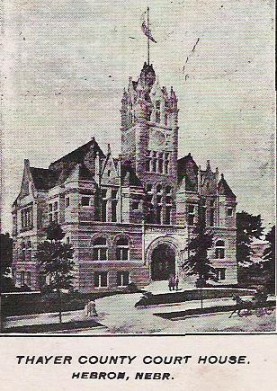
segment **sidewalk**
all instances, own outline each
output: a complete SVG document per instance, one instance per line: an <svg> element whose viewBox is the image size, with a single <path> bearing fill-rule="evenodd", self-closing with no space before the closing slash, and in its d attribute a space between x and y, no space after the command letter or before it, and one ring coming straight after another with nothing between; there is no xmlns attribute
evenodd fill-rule
<svg viewBox="0 0 277 391"><path fill-rule="evenodd" d="M99 316L90 318L93 321L99 322L102 326L101 330L97 327L87 327L94 334L107 333L111 334L120 333L135 333L142 332L147 334L153 332L153 330L159 330L166 329L170 321L153 315L162 314L200 308L200 300L196 300L179 303L164 304L135 308L136 303L142 296L141 292L136 294L117 295L104 297L96 300L96 308ZM3 326L7 328L19 326L51 324L59 322L58 313L47 313L45 314L37 314L21 316L12 316L7 318ZM88 320L84 310L76 311L63 312L62 317L63 323L70 322L75 322ZM223 312L225 306L235 305L232 298L220 298L216 299L203 299L203 307L206 308L217 306L223 307ZM251 296L244 296L244 300L251 299Z"/></svg>

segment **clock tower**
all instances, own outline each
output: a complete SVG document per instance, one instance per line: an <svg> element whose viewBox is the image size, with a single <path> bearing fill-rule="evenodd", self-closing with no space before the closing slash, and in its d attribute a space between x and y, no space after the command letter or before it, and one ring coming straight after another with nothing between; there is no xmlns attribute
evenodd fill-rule
<svg viewBox="0 0 277 391"><path fill-rule="evenodd" d="M145 63L137 81L133 81L130 77L128 88L124 89L122 101L121 114L121 153L123 161L128 161L135 170L136 174L143 184L146 192L152 197L151 201L154 210L153 215L157 215L156 209L160 207L162 215L152 219L154 223L162 224L168 221L169 219L165 218L166 202L175 199L177 179L178 124L178 115L177 98L172 86L169 92L165 87L161 87L155 73L152 65ZM173 223L175 219L175 206L172 202L170 215L170 222Z"/></svg>

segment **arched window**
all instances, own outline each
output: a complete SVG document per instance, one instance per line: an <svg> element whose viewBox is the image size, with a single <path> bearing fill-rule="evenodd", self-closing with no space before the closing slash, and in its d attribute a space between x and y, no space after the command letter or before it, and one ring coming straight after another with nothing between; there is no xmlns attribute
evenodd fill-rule
<svg viewBox="0 0 277 391"><path fill-rule="evenodd" d="M129 258L129 243L127 238L121 238L117 240L116 245L116 259L119 260L128 260Z"/></svg>
<svg viewBox="0 0 277 391"><path fill-rule="evenodd" d="M215 258L217 259L221 259L225 258L225 242L222 240L217 240L215 246Z"/></svg>
<svg viewBox="0 0 277 391"><path fill-rule="evenodd" d="M107 239L105 238L98 238L94 241L93 246L93 259L96 260L107 260L108 258L108 250Z"/></svg>

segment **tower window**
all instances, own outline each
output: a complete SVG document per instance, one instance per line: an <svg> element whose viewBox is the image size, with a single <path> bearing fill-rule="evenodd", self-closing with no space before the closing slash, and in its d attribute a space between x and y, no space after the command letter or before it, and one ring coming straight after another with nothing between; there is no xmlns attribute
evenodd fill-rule
<svg viewBox="0 0 277 391"><path fill-rule="evenodd" d="M223 240L219 240L216 242L215 251L215 258L218 259L224 259L225 257L225 242Z"/></svg>
<svg viewBox="0 0 277 391"><path fill-rule="evenodd" d="M117 195L118 191L116 190L112 190L112 201L111 199L112 205L112 222L116 222L117 220L117 204L118 200L117 199Z"/></svg>
<svg viewBox="0 0 277 391"><path fill-rule="evenodd" d="M152 154L152 170L153 172L157 172L157 152L153 151Z"/></svg>
<svg viewBox="0 0 277 391"><path fill-rule="evenodd" d="M149 172L151 171L151 151L147 150L149 151L146 151L146 171Z"/></svg>
<svg viewBox="0 0 277 391"><path fill-rule="evenodd" d="M192 225L194 224L195 214L195 206L193 205L188 205L188 212L187 216L188 220L188 225Z"/></svg>
<svg viewBox="0 0 277 391"><path fill-rule="evenodd" d="M162 216L162 207L161 205L157 205L157 214L156 212L157 220L157 224L161 224Z"/></svg>
<svg viewBox="0 0 277 391"><path fill-rule="evenodd" d="M101 221L105 222L106 220L107 222L107 191L106 189L102 189L101 192L101 199L102 197L101 204Z"/></svg>
<svg viewBox="0 0 277 391"><path fill-rule="evenodd" d="M171 206L167 205L166 204L165 211L165 217L164 224L170 225L171 223L171 210L172 210Z"/></svg>
<svg viewBox="0 0 277 391"><path fill-rule="evenodd" d="M159 173L163 173L163 153L161 153L163 152L159 153L158 168Z"/></svg>
<svg viewBox="0 0 277 391"><path fill-rule="evenodd" d="M167 174L169 173L169 167L170 155L169 153L165 153L164 168L164 173Z"/></svg>

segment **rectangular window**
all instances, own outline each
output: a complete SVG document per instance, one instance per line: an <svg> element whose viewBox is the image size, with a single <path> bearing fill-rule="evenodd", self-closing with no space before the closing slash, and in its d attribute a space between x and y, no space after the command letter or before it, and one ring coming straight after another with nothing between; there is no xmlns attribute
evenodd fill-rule
<svg viewBox="0 0 277 391"><path fill-rule="evenodd" d="M127 286L129 283L129 272L117 272L117 286Z"/></svg>
<svg viewBox="0 0 277 391"><path fill-rule="evenodd" d="M20 285L23 286L25 282L25 273L26 272L22 271L20 273Z"/></svg>
<svg viewBox="0 0 277 391"><path fill-rule="evenodd" d="M23 230L27 230L32 228L33 224L33 212L32 205L21 210L21 229Z"/></svg>
<svg viewBox="0 0 277 391"><path fill-rule="evenodd" d="M187 214L188 221L188 225L194 225L195 213L195 209L194 205L188 205L188 216Z"/></svg>
<svg viewBox="0 0 277 391"><path fill-rule="evenodd" d="M127 247L123 248L125 247L117 247L116 250L116 259L119 260L127 261L129 258L129 248Z"/></svg>
<svg viewBox="0 0 277 391"><path fill-rule="evenodd" d="M58 210L58 201L55 201L54 204L54 210Z"/></svg>
<svg viewBox="0 0 277 391"><path fill-rule="evenodd" d="M215 269L216 273L216 276L217 280L225 280L226 278L226 269L224 268L217 268Z"/></svg>
<svg viewBox="0 0 277 391"><path fill-rule="evenodd" d="M54 212L54 220L53 218L54 222L58 223L59 221L59 214L56 210L56 212Z"/></svg>
<svg viewBox="0 0 277 391"><path fill-rule="evenodd" d="M210 210L210 226L214 226L215 211L212 207Z"/></svg>
<svg viewBox="0 0 277 391"><path fill-rule="evenodd" d="M227 208L227 216L232 217L233 215L233 208Z"/></svg>
<svg viewBox="0 0 277 391"><path fill-rule="evenodd" d="M67 208L70 204L70 198L68 197L66 197L65 201L65 205Z"/></svg>
<svg viewBox="0 0 277 391"><path fill-rule="evenodd" d="M163 173L163 158L160 156L158 163L158 169L159 173Z"/></svg>
<svg viewBox="0 0 277 391"><path fill-rule="evenodd" d="M16 235L17 233L17 215L13 215L13 234Z"/></svg>
<svg viewBox="0 0 277 391"><path fill-rule="evenodd" d="M98 260L103 261L107 260L107 251L108 253L107 247L95 247L93 250L93 256L94 260Z"/></svg>
<svg viewBox="0 0 277 391"><path fill-rule="evenodd" d="M90 197L88 196L82 196L81 199L81 205L84 206L90 206Z"/></svg>
<svg viewBox="0 0 277 391"><path fill-rule="evenodd" d="M215 253L215 258L218 259L224 259L225 257L225 249L223 248L216 248Z"/></svg>
<svg viewBox="0 0 277 391"><path fill-rule="evenodd" d="M158 205L157 208L157 214L156 212L157 220L157 224L161 224L162 216L162 206Z"/></svg>
<svg viewBox="0 0 277 391"><path fill-rule="evenodd" d="M171 223L171 208L170 206L166 206L165 211L165 219L164 224L170 225Z"/></svg>
<svg viewBox="0 0 277 391"><path fill-rule="evenodd" d="M117 202L118 204L117 195L118 191L116 190L112 190L112 201L111 199L112 206L111 204L112 208L112 222L116 222L117 220Z"/></svg>
<svg viewBox="0 0 277 391"><path fill-rule="evenodd" d="M27 272L26 275L26 282L28 286L31 286L31 272Z"/></svg>
<svg viewBox="0 0 277 391"><path fill-rule="evenodd" d="M138 210L139 210L139 201L133 201L132 204L132 210L135 210L133 211Z"/></svg>
<svg viewBox="0 0 277 391"><path fill-rule="evenodd" d="M157 172L157 153L155 152L153 152L152 165L152 170L153 172Z"/></svg>
<svg viewBox="0 0 277 391"><path fill-rule="evenodd" d="M106 220L107 222L107 191L106 189L102 189L101 192L101 199L102 197L101 204L101 221L105 222Z"/></svg>
<svg viewBox="0 0 277 391"><path fill-rule="evenodd" d="M107 287L108 285L108 273L106 272L95 272L94 275L94 286L97 287Z"/></svg>
<svg viewBox="0 0 277 391"><path fill-rule="evenodd" d="M146 171L149 172L150 172L150 168L151 164L150 166L151 159L149 158L148 158L146 160Z"/></svg>

